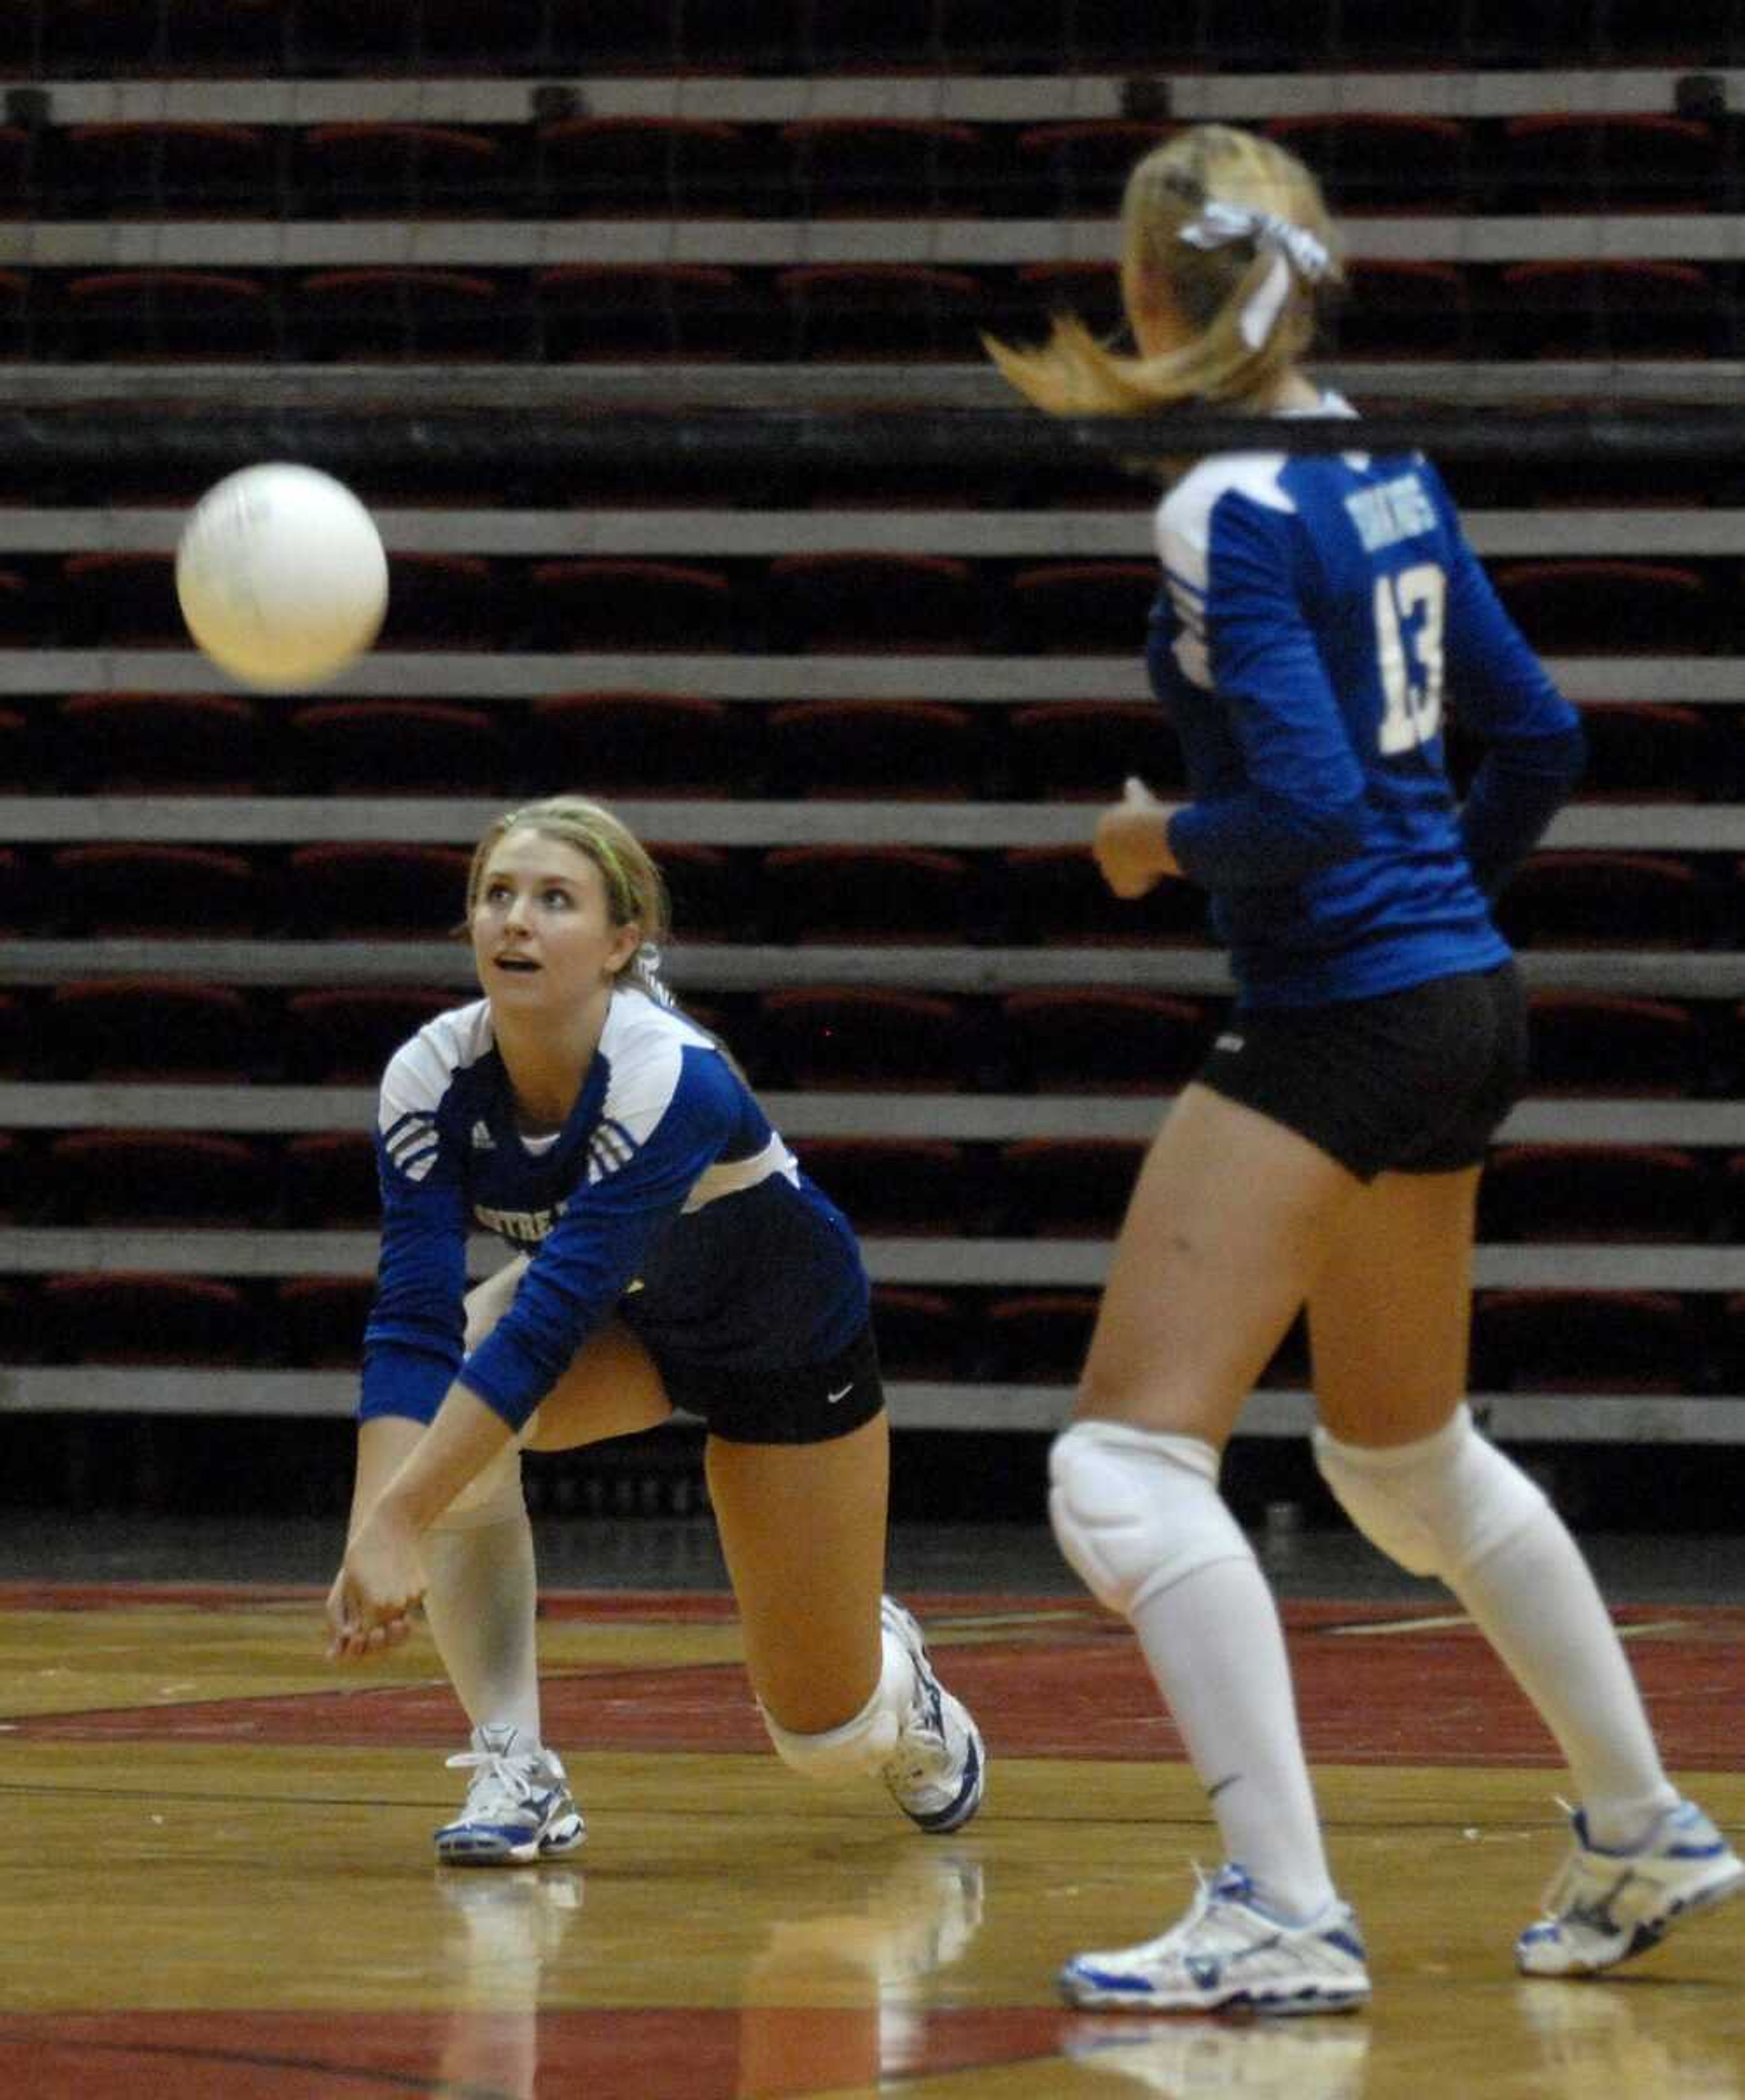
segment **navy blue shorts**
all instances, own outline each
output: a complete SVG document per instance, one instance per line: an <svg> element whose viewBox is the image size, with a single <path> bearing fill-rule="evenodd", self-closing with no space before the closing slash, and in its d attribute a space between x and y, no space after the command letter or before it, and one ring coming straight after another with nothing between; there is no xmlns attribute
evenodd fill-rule
<svg viewBox="0 0 1745 2100"><path fill-rule="evenodd" d="M1525 995L1513 962L1491 970L1443 977L1376 998L1297 1008L1273 1007L1235 1011L1197 1077L1203 1084L1297 1132L1367 1183L1384 1171L1447 1173L1479 1164L1525 1083L1527 1058Z"/></svg>
<svg viewBox="0 0 1745 2100"><path fill-rule="evenodd" d="M756 1370L675 1358L650 1348L668 1395L674 1407L702 1418L710 1434L733 1442L755 1445L801 1445L826 1442L847 1435L877 1416L885 1405L878 1355L872 1329L867 1326L835 1357L821 1365Z"/></svg>

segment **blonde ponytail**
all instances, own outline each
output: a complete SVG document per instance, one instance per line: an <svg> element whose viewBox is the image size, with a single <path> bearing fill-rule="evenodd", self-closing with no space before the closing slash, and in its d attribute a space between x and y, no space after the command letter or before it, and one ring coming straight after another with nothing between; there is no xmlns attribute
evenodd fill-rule
<svg viewBox="0 0 1745 2100"><path fill-rule="evenodd" d="M1319 303L1344 283L1337 237L1318 183L1300 161L1270 141L1227 126L1193 126L1144 157L1129 174L1123 203L1123 284L1129 293L1160 295L1194 334L1181 348L1151 358L1115 351L1071 314L1056 317L1043 346L1021 349L984 336L989 356L1014 388L1048 413L1063 416L1148 414L1193 399L1239 404L1266 398L1307 351L1316 330Z"/></svg>

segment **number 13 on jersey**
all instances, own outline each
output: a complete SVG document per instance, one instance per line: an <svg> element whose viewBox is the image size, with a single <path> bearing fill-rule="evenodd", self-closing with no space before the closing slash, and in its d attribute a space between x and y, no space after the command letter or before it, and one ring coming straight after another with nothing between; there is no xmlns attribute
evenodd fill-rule
<svg viewBox="0 0 1745 2100"><path fill-rule="evenodd" d="M1420 563L1394 575L1378 575L1373 593L1378 671L1385 707L1379 731L1379 750L1384 757L1400 756L1434 739L1439 733L1442 711L1445 574L1438 563Z"/></svg>

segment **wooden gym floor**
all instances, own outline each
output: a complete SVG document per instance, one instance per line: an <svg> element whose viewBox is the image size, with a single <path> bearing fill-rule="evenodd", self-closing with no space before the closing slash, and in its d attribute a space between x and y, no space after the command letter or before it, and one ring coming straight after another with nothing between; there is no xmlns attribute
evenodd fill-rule
<svg viewBox="0 0 1745 2100"><path fill-rule="evenodd" d="M335 1672L322 1660L318 1588L297 1582L0 1582L0 1784L7 1830L0 1916L0 2095L37 2100L162 2093L179 2100L811 2100L899 2093L912 2100L1087 2100L1239 2094L1286 2100L1560 2100L1604 2089L1632 2100L1745 2100L1745 1904L1694 1921L1613 1982L1529 1984L1513 1974L1509 1945L1562 1852L1558 1770L1535 1720L1471 1630L1434 1596L1297 1599L1286 1605L1302 1710L1337 1870L1367 1928L1377 1996L1368 2014L1293 2023L1091 2018L1058 2004L1051 1978L1066 1952L1145 1936L1171 1919L1217 1849L1211 1824L1129 1636L1071 1588L1056 1562L1051 1586L911 1592L944 1674L978 1712L992 1755L988 1802L965 1833L934 1840L911 1831L877 1788L826 1793L788 1776L766 1747L741 1675L731 1605L714 1586L547 1590L542 1638L548 1736L564 1751L590 1838L568 1863L505 1873L436 1870L428 1834L459 1800L457 1715L425 1635L372 1673ZM1618 1610L1673 1770L1738 1839L1745 1829L1745 1605L1641 1602Z"/></svg>

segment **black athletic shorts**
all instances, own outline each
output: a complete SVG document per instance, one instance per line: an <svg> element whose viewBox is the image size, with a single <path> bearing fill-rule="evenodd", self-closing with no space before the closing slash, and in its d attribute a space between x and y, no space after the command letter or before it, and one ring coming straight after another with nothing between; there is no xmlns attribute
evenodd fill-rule
<svg viewBox="0 0 1745 2100"><path fill-rule="evenodd" d="M1513 962L1488 972L1447 977L1373 999L1299 1007L1235 1011L1197 1076L1201 1083L1297 1132L1366 1182L1384 1171L1445 1172L1478 1164L1524 1085L1526 1065L1526 999Z"/></svg>
<svg viewBox="0 0 1745 2100"><path fill-rule="evenodd" d="M801 1445L826 1442L848 1434L876 1417L885 1405L878 1357L872 1329L865 1326L835 1358L813 1366L753 1370L674 1358L652 1352L669 1398L675 1407L703 1419L711 1434L733 1442L755 1445Z"/></svg>

